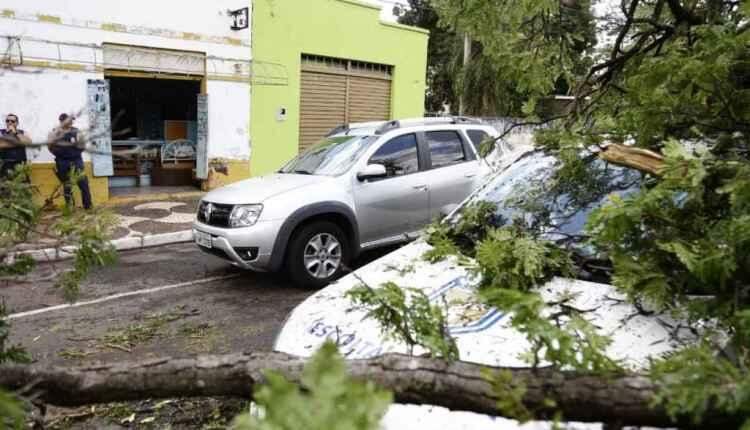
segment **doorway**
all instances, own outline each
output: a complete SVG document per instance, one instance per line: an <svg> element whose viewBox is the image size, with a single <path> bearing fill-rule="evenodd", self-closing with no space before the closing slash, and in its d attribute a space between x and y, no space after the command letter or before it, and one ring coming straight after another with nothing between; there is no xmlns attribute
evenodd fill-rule
<svg viewBox="0 0 750 430"><path fill-rule="evenodd" d="M110 195L120 195L194 190L201 185L195 174L197 153L198 129L197 123L198 97L201 92L201 80L197 78L166 78L149 75L140 76L131 72L108 76L110 91L113 167L113 175L110 179Z"/></svg>

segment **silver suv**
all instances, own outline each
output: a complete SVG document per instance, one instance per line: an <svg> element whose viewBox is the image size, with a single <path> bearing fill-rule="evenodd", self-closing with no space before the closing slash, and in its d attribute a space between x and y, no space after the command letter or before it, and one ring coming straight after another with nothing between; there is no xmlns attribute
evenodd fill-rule
<svg viewBox="0 0 750 430"><path fill-rule="evenodd" d="M484 139L498 135L494 128L465 118L432 118L371 123L352 124L334 129L325 139L297 156L274 174L246 180L209 192L200 203L193 231L196 244L204 251L223 258L242 268L260 271L276 271L285 268L296 283L319 288L340 276L346 264L363 250L413 239L431 220L453 209L479 185L491 168L478 157L476 148Z"/></svg>

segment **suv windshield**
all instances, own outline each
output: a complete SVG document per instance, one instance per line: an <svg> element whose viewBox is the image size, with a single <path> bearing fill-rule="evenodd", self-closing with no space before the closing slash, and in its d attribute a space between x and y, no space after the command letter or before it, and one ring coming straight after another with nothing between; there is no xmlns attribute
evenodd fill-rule
<svg viewBox="0 0 750 430"><path fill-rule="evenodd" d="M297 156L280 169L278 173L289 173L332 176L337 176L347 171L370 145L376 140L377 136L338 136L326 138Z"/></svg>

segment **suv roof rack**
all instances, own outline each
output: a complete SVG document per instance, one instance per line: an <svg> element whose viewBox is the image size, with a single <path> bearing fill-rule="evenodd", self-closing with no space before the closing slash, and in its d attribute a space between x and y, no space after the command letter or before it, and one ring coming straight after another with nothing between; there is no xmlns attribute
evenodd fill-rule
<svg viewBox="0 0 750 430"><path fill-rule="evenodd" d="M383 134L389 131L403 127L415 125L449 124L482 124L480 120L473 118L461 116L453 116L451 117L434 117L414 118L410 118L399 120L395 120L389 121L380 126L375 132L375 134Z"/></svg>
<svg viewBox="0 0 750 430"><path fill-rule="evenodd" d="M329 137L341 132L345 132L345 131L349 130L349 128L348 124L342 124L340 125L335 127L328 132L325 136L325 137Z"/></svg>
<svg viewBox="0 0 750 430"><path fill-rule="evenodd" d="M482 124L481 120L474 118L462 116L447 116L443 117L426 117L408 118L399 120L383 121L376 121L353 123L345 123L335 127L328 132L326 138L339 133L346 133L354 129L368 127L377 127L374 134L383 134L389 131L403 127L409 126L420 125L447 124Z"/></svg>
<svg viewBox="0 0 750 430"><path fill-rule="evenodd" d="M383 125L386 121L381 120L379 121L362 122L352 123L344 123L335 127L328 132L325 137L329 137L334 135L340 133L348 134L349 131L360 128L371 127L379 127Z"/></svg>

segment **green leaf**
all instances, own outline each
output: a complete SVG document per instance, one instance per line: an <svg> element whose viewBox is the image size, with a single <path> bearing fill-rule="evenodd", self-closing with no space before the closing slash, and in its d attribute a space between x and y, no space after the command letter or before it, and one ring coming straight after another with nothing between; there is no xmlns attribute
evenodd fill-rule
<svg viewBox="0 0 750 430"><path fill-rule="evenodd" d="M392 400L392 394L379 388L371 382L356 381L347 375L344 360L338 353L335 345L327 341L316 353L303 371L301 386L289 382L282 376L273 372L266 373L266 384L256 390L255 399L261 412L257 414L249 413L238 416L233 424L233 428L240 430L295 430L303 428L310 430L375 430L379 428L381 420Z"/></svg>
<svg viewBox="0 0 750 430"><path fill-rule="evenodd" d="M366 318L377 321L384 336L407 345L412 353L414 347L419 346L423 347L433 356L443 358L450 361L458 359L459 353L455 340L449 333L445 316L442 308L438 305L433 305L427 295L421 289L403 288L390 281L378 288L372 288L364 284L350 290L346 295L357 307L366 311Z"/></svg>

